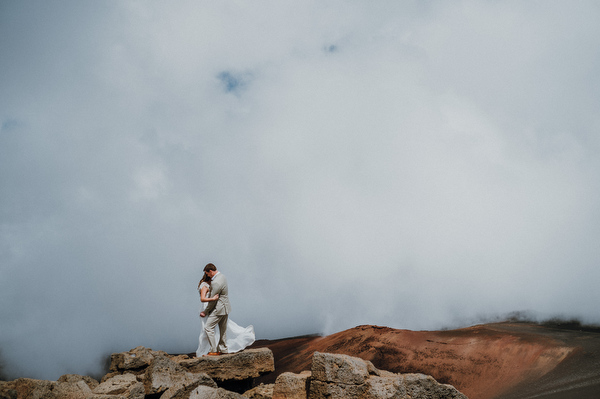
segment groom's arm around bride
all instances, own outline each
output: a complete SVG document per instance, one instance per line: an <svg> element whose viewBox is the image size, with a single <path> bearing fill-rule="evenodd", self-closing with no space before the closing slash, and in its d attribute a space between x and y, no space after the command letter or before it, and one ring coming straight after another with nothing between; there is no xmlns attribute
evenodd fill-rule
<svg viewBox="0 0 600 399"><path fill-rule="evenodd" d="M211 314L214 310L215 315L221 315L230 314L231 308L228 297L228 288L227 281L225 277L222 273L217 273L214 277L211 283L210 294L211 298L218 294L218 300L209 302L204 312L207 315Z"/></svg>

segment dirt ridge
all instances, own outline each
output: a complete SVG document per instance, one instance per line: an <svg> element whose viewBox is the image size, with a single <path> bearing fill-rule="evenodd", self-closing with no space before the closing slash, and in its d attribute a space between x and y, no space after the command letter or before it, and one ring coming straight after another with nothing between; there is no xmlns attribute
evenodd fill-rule
<svg viewBox="0 0 600 399"><path fill-rule="evenodd" d="M379 326L363 325L326 336L306 336L272 341L262 340L255 343L256 347L267 346L274 352L276 374L264 377L262 382L271 382L280 373L286 371L298 372L309 369L312 355L315 351L346 354L369 360L378 368L400 373L417 372L431 375L439 381L453 385L471 399L508 399L543 398L553 399L575 397L570 395L578 390L581 399L581 389L600 398L600 333L569 328L558 328L530 323L517 323L505 322L478 325L454 330L434 331L412 331Z"/></svg>

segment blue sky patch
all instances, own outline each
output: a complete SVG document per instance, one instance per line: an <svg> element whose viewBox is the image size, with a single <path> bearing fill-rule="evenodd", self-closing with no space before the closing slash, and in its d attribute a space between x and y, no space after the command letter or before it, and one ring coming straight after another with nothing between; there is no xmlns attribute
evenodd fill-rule
<svg viewBox="0 0 600 399"><path fill-rule="evenodd" d="M3 121L1 126L0 129L1 130L10 130L18 126L18 121L15 119L8 119L4 121Z"/></svg>
<svg viewBox="0 0 600 399"><path fill-rule="evenodd" d="M248 81L248 74L236 73L228 71L224 71L219 73L217 77L221 82L225 91L228 92L238 93L243 87L245 87Z"/></svg>

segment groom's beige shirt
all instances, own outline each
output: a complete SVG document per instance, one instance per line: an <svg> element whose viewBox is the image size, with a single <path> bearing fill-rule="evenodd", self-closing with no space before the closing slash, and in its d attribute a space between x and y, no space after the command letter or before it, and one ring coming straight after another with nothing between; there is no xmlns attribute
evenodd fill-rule
<svg viewBox="0 0 600 399"><path fill-rule="evenodd" d="M228 297L228 288L227 281L224 275L219 272L213 278L211 282L211 287L209 296L220 295L217 301L208 302L205 312L208 315L214 311L214 314L219 316L222 315L226 315L230 313L231 309Z"/></svg>

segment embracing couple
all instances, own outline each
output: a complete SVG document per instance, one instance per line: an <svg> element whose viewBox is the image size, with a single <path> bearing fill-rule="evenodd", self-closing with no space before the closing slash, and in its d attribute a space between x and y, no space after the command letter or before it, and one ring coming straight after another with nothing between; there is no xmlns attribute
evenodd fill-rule
<svg viewBox="0 0 600 399"><path fill-rule="evenodd" d="M231 308L229 301L227 280L223 274L219 272L214 264L210 263L204 267L204 275L198 285L202 306L200 314L202 321L202 330L199 337L199 345L195 356L215 356L228 353L234 353L242 350L253 343L255 339L253 326L241 327L228 318Z"/></svg>

